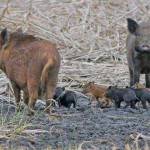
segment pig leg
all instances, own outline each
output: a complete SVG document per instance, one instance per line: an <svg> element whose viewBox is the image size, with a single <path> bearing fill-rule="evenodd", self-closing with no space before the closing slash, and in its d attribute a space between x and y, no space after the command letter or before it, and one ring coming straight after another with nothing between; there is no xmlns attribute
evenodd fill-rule
<svg viewBox="0 0 150 150"><path fill-rule="evenodd" d="M136 85L135 84L135 83L139 83L140 77L140 71L135 69L133 75L133 85L132 86Z"/></svg>
<svg viewBox="0 0 150 150"><path fill-rule="evenodd" d="M130 86L134 86L136 82L139 83L140 75L140 71L139 70L134 68L133 70L129 68L130 78Z"/></svg>
<svg viewBox="0 0 150 150"><path fill-rule="evenodd" d="M51 106L53 97L55 93L56 83L57 85L57 79L52 79L54 78L50 79L52 78L48 79L46 86L46 111L47 113L51 113L50 106Z"/></svg>
<svg viewBox="0 0 150 150"><path fill-rule="evenodd" d="M133 71L134 70L130 69L130 67L129 67L130 80L130 86L133 86L134 85L133 80L134 82L133 75Z"/></svg>
<svg viewBox="0 0 150 150"><path fill-rule="evenodd" d="M146 100L145 99L141 99L142 105L144 109L148 109L146 105Z"/></svg>
<svg viewBox="0 0 150 150"><path fill-rule="evenodd" d="M150 88L150 74L145 74L146 86L146 88Z"/></svg>
<svg viewBox="0 0 150 150"><path fill-rule="evenodd" d="M29 111L28 115L34 115L34 108L36 101L38 97L39 86L38 81L34 80L33 78L29 78L28 80L28 84L29 98Z"/></svg>
<svg viewBox="0 0 150 150"><path fill-rule="evenodd" d="M136 107L135 106L135 102L137 101L131 101L131 108L135 109L139 109Z"/></svg>
<svg viewBox="0 0 150 150"><path fill-rule="evenodd" d="M91 96L93 97L91 98L89 103L87 104L90 105L91 105L92 102L95 98L95 96Z"/></svg>
<svg viewBox="0 0 150 150"><path fill-rule="evenodd" d="M21 97L20 95L20 91L21 89L15 84L17 83L11 82L13 89L16 102L17 108L18 108Z"/></svg>
<svg viewBox="0 0 150 150"><path fill-rule="evenodd" d="M76 102L74 100L73 104L73 108L76 108Z"/></svg>
<svg viewBox="0 0 150 150"><path fill-rule="evenodd" d="M53 97L55 90L52 86L48 86L50 87L47 87L46 92L46 111L47 113L51 113L50 109L50 105L51 107Z"/></svg>
<svg viewBox="0 0 150 150"><path fill-rule="evenodd" d="M29 99L29 95L27 91L28 90L24 90L23 96L23 100L26 105L28 105Z"/></svg>

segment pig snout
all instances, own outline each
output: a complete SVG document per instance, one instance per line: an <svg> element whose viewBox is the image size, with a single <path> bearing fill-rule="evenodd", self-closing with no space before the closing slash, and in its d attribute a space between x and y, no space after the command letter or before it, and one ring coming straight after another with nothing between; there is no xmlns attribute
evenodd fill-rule
<svg viewBox="0 0 150 150"><path fill-rule="evenodd" d="M150 52L150 45L145 44L145 45L140 46L136 46L135 49L137 52Z"/></svg>
<svg viewBox="0 0 150 150"><path fill-rule="evenodd" d="M142 48L143 51L150 51L150 46L148 45L143 45Z"/></svg>
<svg viewBox="0 0 150 150"><path fill-rule="evenodd" d="M110 94L107 92L106 91L103 95L108 98L109 96L110 98Z"/></svg>

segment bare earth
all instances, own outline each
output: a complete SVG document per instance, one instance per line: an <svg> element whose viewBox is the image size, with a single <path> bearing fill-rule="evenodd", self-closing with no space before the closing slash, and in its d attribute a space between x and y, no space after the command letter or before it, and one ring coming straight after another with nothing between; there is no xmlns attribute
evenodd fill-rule
<svg viewBox="0 0 150 150"><path fill-rule="evenodd" d="M5 126L1 126L1 133L3 133L0 138L0 144L6 149L32 149L69 149L75 149L80 150L80 148L85 149L110 149L114 148L118 150L123 150L125 145L125 141L127 141L132 149L136 149L136 143L138 143L140 149L144 149L146 143L150 148L150 142L149 138L150 134L150 123L149 119L150 109L148 111L141 109L140 111L129 108L125 109L120 109L116 110L114 107L102 109L96 107L94 102L91 107L87 105L88 101L84 99L79 99L77 109L71 108L70 109L62 107L58 108L53 107L52 110L56 112L51 115L52 116L47 115L43 110L36 110L37 114L35 116L31 117L25 115L25 110L23 109L18 113L15 112L14 106L4 102L0 105L2 118L5 118ZM37 103L36 108L39 109L41 105L40 103Z"/></svg>

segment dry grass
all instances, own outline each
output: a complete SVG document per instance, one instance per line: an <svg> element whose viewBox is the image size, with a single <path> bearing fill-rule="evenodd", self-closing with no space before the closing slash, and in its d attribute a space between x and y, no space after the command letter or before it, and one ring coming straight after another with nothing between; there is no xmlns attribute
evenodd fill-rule
<svg viewBox="0 0 150 150"><path fill-rule="evenodd" d="M67 86L69 88L80 90L79 86L88 81L93 81L106 86L116 84L123 86L128 85L129 81L128 69L125 52L125 42L127 33L126 22L126 18L130 17L136 19L137 21L150 20L150 2L146 0L116 0L118 1L110 0L56 0L12 0L1 0L0 5L0 30L6 27L11 31L13 31L21 27L24 31L39 37L50 40L54 43L56 43L61 55L62 60L59 78L59 85ZM12 90L9 81L2 72L0 75L0 93L7 93L2 98L8 101L12 98ZM82 150L82 143L78 148ZM142 83L144 78L142 77Z"/></svg>
<svg viewBox="0 0 150 150"><path fill-rule="evenodd" d="M130 17L135 19L138 21L149 20L149 2L145 0L122 0L114 1L110 0L102 1L79 0L75 1L71 0L63 0L59 1L55 0L41 0L37 1L33 0L26 0L28 1L18 0L13 1L7 0L9 1L3 1L0 5L0 29L6 27L11 31L13 31L20 27L26 32L33 34L44 39L48 39L57 44L62 58L62 63L59 78L59 83L68 86L77 86L85 81L94 80L98 83L106 85L114 84L118 84L122 86L128 85L129 81L128 70L125 53L125 41L127 32L126 25L126 18Z"/></svg>

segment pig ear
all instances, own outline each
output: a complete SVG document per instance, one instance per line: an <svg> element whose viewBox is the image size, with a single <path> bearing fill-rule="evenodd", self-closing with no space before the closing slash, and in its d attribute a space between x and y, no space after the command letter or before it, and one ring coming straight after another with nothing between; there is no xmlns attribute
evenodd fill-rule
<svg viewBox="0 0 150 150"><path fill-rule="evenodd" d="M23 32L22 28L18 28L16 31L16 32L20 33L24 33Z"/></svg>
<svg viewBox="0 0 150 150"><path fill-rule="evenodd" d="M1 45L4 45L8 43L9 42L10 34L7 30L7 28L6 28L2 30L1 33Z"/></svg>
<svg viewBox="0 0 150 150"><path fill-rule="evenodd" d="M129 32L133 34L135 33L138 27L138 26L137 22L130 18L127 18L128 28Z"/></svg>

